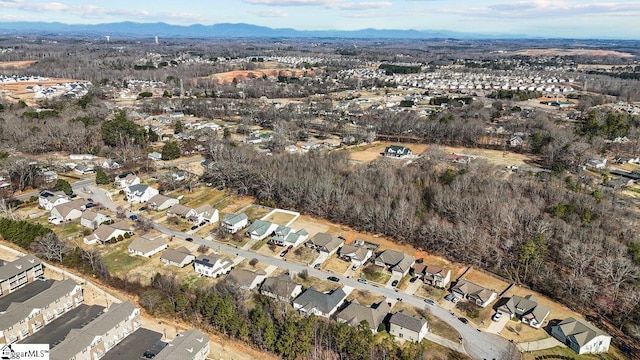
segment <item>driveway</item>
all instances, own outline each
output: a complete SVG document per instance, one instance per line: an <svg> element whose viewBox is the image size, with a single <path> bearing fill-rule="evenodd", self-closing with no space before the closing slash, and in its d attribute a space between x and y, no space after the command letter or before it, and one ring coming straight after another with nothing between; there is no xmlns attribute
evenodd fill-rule
<svg viewBox="0 0 640 360"><path fill-rule="evenodd" d="M491 322L487 328L486 327L486 332L498 334L500 334L503 329L509 321L510 320L508 315L505 314L504 313L498 322L491 320Z"/></svg>
<svg viewBox="0 0 640 360"><path fill-rule="evenodd" d="M523 343L518 344L517 347L523 352L535 351L547 349L559 346L565 347L565 345L556 339L552 337L547 338L535 341Z"/></svg>

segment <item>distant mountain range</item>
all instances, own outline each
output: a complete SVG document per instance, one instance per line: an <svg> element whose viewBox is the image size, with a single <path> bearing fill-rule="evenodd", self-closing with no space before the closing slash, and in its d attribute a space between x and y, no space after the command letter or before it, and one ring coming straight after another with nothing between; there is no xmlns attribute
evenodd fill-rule
<svg viewBox="0 0 640 360"><path fill-rule="evenodd" d="M0 22L0 34L36 34L78 36L120 36L132 38L155 36L173 38L337 38L370 39L436 39L440 38L465 39L500 39L533 38L529 36L520 34L487 34L469 33L440 30L423 30L365 29L352 31L334 30L299 30L288 28L273 28L241 23L234 24L226 23L211 25L202 25L198 24L185 26L162 23L147 23L125 22L98 24L73 24L38 22Z"/></svg>

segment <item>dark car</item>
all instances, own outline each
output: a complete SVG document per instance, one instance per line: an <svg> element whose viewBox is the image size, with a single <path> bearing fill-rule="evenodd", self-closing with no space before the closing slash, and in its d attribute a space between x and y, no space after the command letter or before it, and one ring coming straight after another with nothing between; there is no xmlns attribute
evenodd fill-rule
<svg viewBox="0 0 640 360"><path fill-rule="evenodd" d="M138 220L138 216L134 214L135 215L130 215L129 218L131 220L136 221Z"/></svg>
<svg viewBox="0 0 640 360"><path fill-rule="evenodd" d="M185 240L189 242L193 242L193 238L189 237L188 236Z"/></svg>
<svg viewBox="0 0 640 360"><path fill-rule="evenodd" d="M93 203L87 203L86 205L85 203L85 208L88 209L93 207L96 205Z"/></svg>
<svg viewBox="0 0 640 360"><path fill-rule="evenodd" d="M457 318L460 319L458 320L465 324L468 324L469 321L465 318L463 317Z"/></svg>
<svg viewBox="0 0 640 360"><path fill-rule="evenodd" d="M191 230L195 230L199 227L197 225L193 225L191 228Z"/></svg>
<svg viewBox="0 0 640 360"><path fill-rule="evenodd" d="M397 300L398 301L400 302L403 301L403 298L398 297Z"/></svg>
<svg viewBox="0 0 640 360"><path fill-rule="evenodd" d="M88 202L92 202L95 201L91 198L88 198L87 200Z"/></svg>
<svg viewBox="0 0 640 360"><path fill-rule="evenodd" d="M424 302L429 305L435 305L435 302L433 300L429 299L424 299Z"/></svg>
<svg viewBox="0 0 640 360"><path fill-rule="evenodd" d="M415 281L419 278L416 277L414 277L410 279L410 283L415 283Z"/></svg>
<svg viewBox="0 0 640 360"><path fill-rule="evenodd" d="M143 206L138 210L143 211L147 210L147 207L145 206Z"/></svg>
<svg viewBox="0 0 640 360"><path fill-rule="evenodd" d="M314 265L314 269L320 269L321 265L319 262L318 264L316 264Z"/></svg>
<svg viewBox="0 0 640 360"><path fill-rule="evenodd" d="M367 280L362 278L359 278L357 281L361 283L366 284L367 282Z"/></svg>
<svg viewBox="0 0 640 360"><path fill-rule="evenodd" d="M288 252L288 250L286 250L282 251L279 255L280 257L284 257Z"/></svg>
<svg viewBox="0 0 640 360"><path fill-rule="evenodd" d="M391 284L391 286L395 287L396 286L398 285L398 280L394 280Z"/></svg>
<svg viewBox="0 0 640 360"><path fill-rule="evenodd" d="M455 296L451 293L450 293L445 296L445 300L449 301L453 301L453 300Z"/></svg>
<svg viewBox="0 0 640 360"><path fill-rule="evenodd" d="M327 277L328 280L336 282L338 282L341 280L337 277L333 276L331 276Z"/></svg>

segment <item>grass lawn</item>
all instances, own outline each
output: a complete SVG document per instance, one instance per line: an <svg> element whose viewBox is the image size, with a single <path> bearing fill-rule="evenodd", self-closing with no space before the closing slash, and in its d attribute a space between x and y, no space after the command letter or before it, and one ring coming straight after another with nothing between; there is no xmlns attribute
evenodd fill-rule
<svg viewBox="0 0 640 360"><path fill-rule="evenodd" d="M450 340L457 342L460 336L460 334L450 325L446 322L428 312L427 313L427 319L429 326L430 332Z"/></svg>
<svg viewBox="0 0 640 360"><path fill-rule="evenodd" d="M336 274L343 274L351 265L351 263L341 259L336 256L332 256L323 263L322 268L323 270L332 272Z"/></svg>
<svg viewBox="0 0 640 360"><path fill-rule="evenodd" d="M377 295L365 290L355 289L357 290L352 291L347 298L348 301L356 300L360 304L364 306L370 306L371 304L378 303L385 300L385 297L381 295Z"/></svg>
<svg viewBox="0 0 640 360"><path fill-rule="evenodd" d="M421 285L415 293L416 296L424 297L429 298L439 303L445 302L444 297L448 292L444 289L437 288L427 285Z"/></svg>
<svg viewBox="0 0 640 360"><path fill-rule="evenodd" d="M206 204L213 205L219 202L224 199L226 195L225 191L219 190L210 187L202 186L189 193L185 193L181 203L185 205L193 208L197 208L201 206Z"/></svg>
<svg viewBox="0 0 640 360"><path fill-rule="evenodd" d="M261 206L257 205L253 205L249 206L244 212L247 216L250 222L252 222L257 219L261 218L272 210L271 208Z"/></svg>
<svg viewBox="0 0 640 360"><path fill-rule="evenodd" d="M326 292L340 287L339 283L332 282L314 277L308 275L305 280L301 276L297 275L294 280L304 288L307 289L312 287L318 291L322 292Z"/></svg>
<svg viewBox="0 0 640 360"><path fill-rule="evenodd" d="M374 282L381 284L386 284L389 280L391 278L391 274L386 271L382 268L373 264L367 264L361 273L361 277Z"/></svg>
<svg viewBox="0 0 640 360"><path fill-rule="evenodd" d="M296 215L276 210L271 214L263 220L267 221L280 225L285 226L285 225L296 217Z"/></svg>
<svg viewBox="0 0 640 360"><path fill-rule="evenodd" d="M110 273L116 276L123 276L131 270L142 265L146 262L144 258L137 256L130 256L127 249L129 244L134 240L132 238L113 244L108 244L100 247L101 252L106 263Z"/></svg>
<svg viewBox="0 0 640 360"><path fill-rule="evenodd" d="M257 251L263 246L267 244L268 240L268 239L264 238L266 239L261 240L257 242L251 246L251 250L253 251Z"/></svg>
<svg viewBox="0 0 640 360"><path fill-rule="evenodd" d="M412 277L410 274L408 274L402 278L399 282L398 286L396 287L401 290L405 290L408 286L411 283L409 282ZM416 281L420 281L418 278Z"/></svg>
<svg viewBox="0 0 640 360"><path fill-rule="evenodd" d="M262 244L262 246L256 250L259 254L264 255L270 257L274 257L278 254L284 250L284 247L278 246L275 247L275 251L272 251L269 244L261 242L258 242L254 247L258 244Z"/></svg>
<svg viewBox="0 0 640 360"><path fill-rule="evenodd" d="M558 346L550 349L528 352L525 351L522 356L522 360L533 360L537 357L545 355L553 355L566 356L574 359L595 360L597 359L606 360L625 359L621 354L616 355L612 354L610 348L610 353L600 354L587 354L579 355L570 349L565 347Z"/></svg>
<svg viewBox="0 0 640 360"><path fill-rule="evenodd" d="M304 264L307 265L311 264L314 260L318 258L319 255L317 251L309 248L305 246L300 246L297 248L293 249L286 254L285 257L286 260Z"/></svg>

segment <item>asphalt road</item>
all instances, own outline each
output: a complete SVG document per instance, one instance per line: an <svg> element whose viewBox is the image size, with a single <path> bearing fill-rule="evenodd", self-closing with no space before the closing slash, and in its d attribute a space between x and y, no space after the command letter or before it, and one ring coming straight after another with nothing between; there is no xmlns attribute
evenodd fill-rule
<svg viewBox="0 0 640 360"><path fill-rule="evenodd" d="M398 292L393 289L379 286L369 283L361 283L354 279L324 271L300 264L289 262L279 257L270 257L221 242L211 240L174 230L158 223L153 223L154 228L164 234L179 239L192 238L194 243L207 246L216 251L239 256L250 259L254 258L263 263L285 269L292 273L299 273L306 269L309 275L325 280L329 276L337 276L340 280L340 284L351 287L355 289L366 290L390 299L396 299L401 298L403 302L421 308L428 308L432 314L446 322L459 332L463 340L463 345L466 351L473 359L484 360L505 360L520 359L521 355L514 345L506 340L494 334L486 333L460 321L447 310L435 305L427 305L422 298ZM100 203L110 210L115 211L116 207L109 199L104 191L95 187L89 187L92 194L82 195L86 197L91 196L95 202Z"/></svg>

